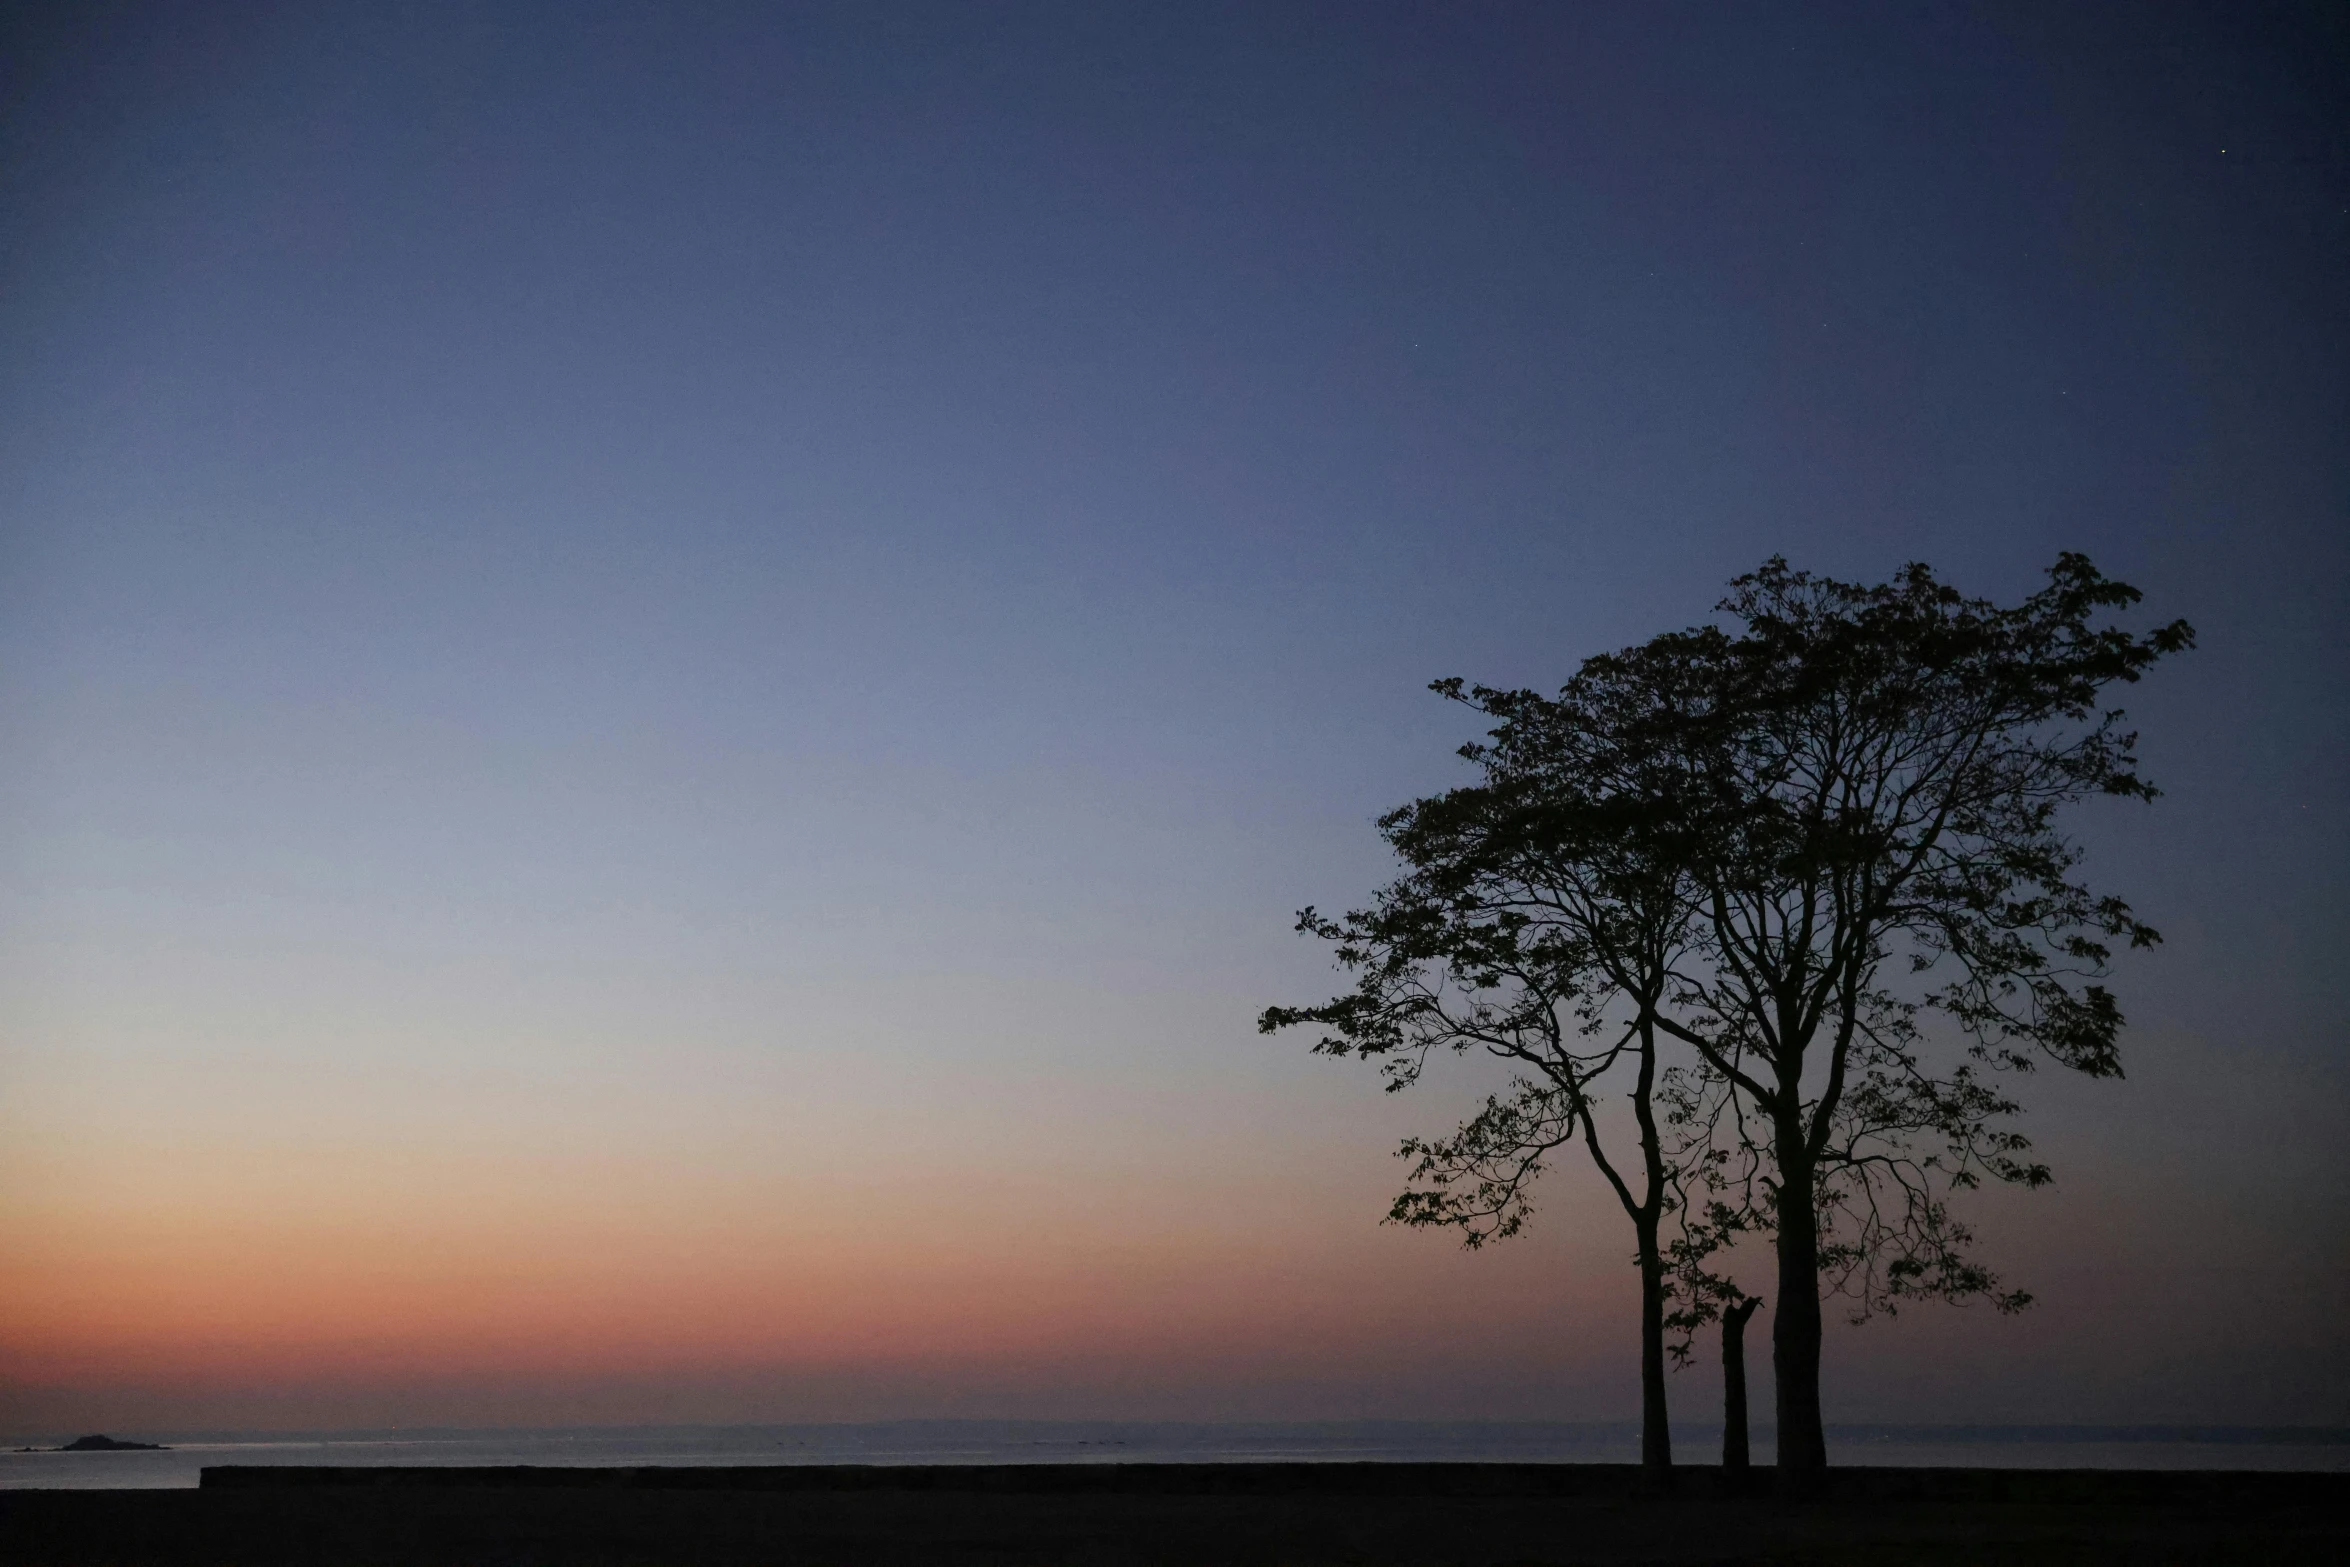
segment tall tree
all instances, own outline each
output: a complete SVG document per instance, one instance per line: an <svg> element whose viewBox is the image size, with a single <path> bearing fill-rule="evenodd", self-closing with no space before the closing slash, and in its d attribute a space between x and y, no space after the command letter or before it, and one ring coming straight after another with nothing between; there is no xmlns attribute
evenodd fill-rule
<svg viewBox="0 0 2350 1567"><path fill-rule="evenodd" d="M1986 1178L2037 1187L2050 1177L2004 1120L2018 1108L1993 1080L2049 1060L2092 1077L2119 1076L2120 1010L2103 979L2116 941L2142 948L2160 939L2121 899L2092 892L2076 875L2081 851L2059 828L2059 812L2093 794L2151 800L2120 711L2099 709L2101 694L2194 641L2183 620L2139 636L2107 622L2141 595L2069 553L2050 570L2048 586L2011 608L1961 596L1919 564L1874 587L1838 582L1772 562L1736 582L1719 608L1741 625L1660 637L1647 655L1703 674L1680 685L1710 693L1701 704L1660 701L1683 763L1683 799L1704 802L1685 871L1705 929L1701 960L1678 967L1659 1029L1689 1045L1703 1062L1696 1125L1728 1134L1724 1155L1748 1154L1777 1259L1772 1332L1780 1467L1800 1477L1825 1467L1819 1384L1822 1279L1870 1306L1981 1293L2018 1306L1971 1257L1946 1199Z"/></svg>

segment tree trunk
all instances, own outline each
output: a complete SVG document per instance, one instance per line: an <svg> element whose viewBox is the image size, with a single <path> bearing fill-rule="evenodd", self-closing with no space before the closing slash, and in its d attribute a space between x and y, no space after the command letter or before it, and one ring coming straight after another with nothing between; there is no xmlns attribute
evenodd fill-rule
<svg viewBox="0 0 2350 1567"><path fill-rule="evenodd" d="M1825 1472L1826 1458L1819 1389L1822 1325L1818 1286L1818 1251L1813 1170L1799 1125L1777 1127L1779 1188L1776 1203L1778 1280L1772 1337L1775 1382L1776 1462L1782 1489L1803 1493L1816 1488Z"/></svg>
<svg viewBox="0 0 2350 1567"><path fill-rule="evenodd" d="M1670 1486L1672 1470L1672 1454L1666 1386L1664 1272L1654 1218L1641 1222L1638 1233L1641 1292L1642 1470L1651 1485Z"/></svg>
<svg viewBox="0 0 2350 1567"><path fill-rule="evenodd" d="M1724 1429L1722 1467L1726 1476L1744 1476L1750 1467L1748 1395L1744 1353L1744 1332L1749 1320L1761 1303L1759 1299L1749 1299L1727 1307L1722 1315L1722 1361L1724 1376Z"/></svg>

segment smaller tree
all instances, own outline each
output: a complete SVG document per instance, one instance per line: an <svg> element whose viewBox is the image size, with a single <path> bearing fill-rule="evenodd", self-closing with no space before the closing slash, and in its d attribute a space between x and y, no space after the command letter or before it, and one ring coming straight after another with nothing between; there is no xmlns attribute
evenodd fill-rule
<svg viewBox="0 0 2350 1567"><path fill-rule="evenodd" d="M1514 696L1439 681L1433 689L1503 720L1488 741L1462 748L1486 772L1483 784L1412 803L1382 818L1380 829L1410 869L1369 907L1332 920L1306 909L1297 928L1335 944L1338 964L1358 977L1355 990L1316 1008L1270 1008L1259 1022L1265 1032L1305 1023L1324 1027L1317 1052L1381 1059L1391 1092L1415 1083L1431 1053L1482 1051L1522 1070L1448 1138L1405 1141L1412 1182L1390 1207L1390 1222L1458 1227L1471 1248L1518 1233L1531 1213L1530 1188L1556 1150L1580 1141L1633 1224L1640 1275L1644 1469L1660 1477L1672 1466L1665 1383L1668 1276L1662 1233L1680 1176L1668 1167L1655 1098L1661 1078L1657 1013L1694 917L1677 866L1681 815L1642 757L1640 720L1647 689L1606 658L1588 664L1557 702L1536 698L1550 724L1519 723ZM1612 1156L1593 1111L1609 1078L1622 1078L1634 1124L1632 1163Z"/></svg>
<svg viewBox="0 0 2350 1567"><path fill-rule="evenodd" d="M1658 1094L1673 1132L1672 1150L1679 1229L1669 1249L1672 1305L1664 1320L1675 1338L1668 1348L1678 1370L1692 1362L1697 1332L1709 1324L1720 1324L1720 1359L1724 1383L1723 1471L1733 1486L1751 1464L1744 1329L1764 1301L1747 1293L1717 1265L1717 1255L1755 1225L1752 1204L1734 1205L1723 1200L1726 1183L1719 1167L1727 1157L1726 1150L1688 1132L1689 1121L1706 1103L1694 1087L1704 1079L1683 1068L1669 1073Z"/></svg>
<svg viewBox="0 0 2350 1567"><path fill-rule="evenodd" d="M1748 1394L1742 1338L1748 1321L1762 1303L1758 1297L1748 1297L1725 1307L1721 1313L1721 1359L1725 1387L1722 1467L1726 1475L1742 1475L1750 1469Z"/></svg>

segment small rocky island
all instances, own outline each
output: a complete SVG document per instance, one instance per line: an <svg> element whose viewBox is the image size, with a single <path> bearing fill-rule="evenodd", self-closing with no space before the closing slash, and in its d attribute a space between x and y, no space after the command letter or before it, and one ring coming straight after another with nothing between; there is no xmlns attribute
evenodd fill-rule
<svg viewBox="0 0 2350 1567"><path fill-rule="evenodd" d="M120 1440L100 1434L82 1436L56 1449L60 1452L130 1451L147 1451L168 1450L164 1444L159 1444Z"/></svg>

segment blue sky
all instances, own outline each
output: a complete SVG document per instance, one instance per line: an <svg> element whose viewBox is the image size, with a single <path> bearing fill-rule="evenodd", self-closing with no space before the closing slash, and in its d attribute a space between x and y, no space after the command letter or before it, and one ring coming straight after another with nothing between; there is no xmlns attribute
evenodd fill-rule
<svg viewBox="0 0 2350 1567"><path fill-rule="evenodd" d="M2345 554L2350 412L2340 25L2318 8L1746 7L415 7L84 9L21 25L0 205L0 1219L17 1238L14 1378L59 1410L232 1411L252 1387L352 1420L394 1405L461 1418L497 1333L449 1319L402 1369L351 1382L349 1345L304 1359L236 1283L154 1241L201 1224L155 1194L203 1191L244 1210L237 1266L299 1265L343 1214L396 1214L420 1164L480 1169L388 1229L392 1280L439 1278L435 1237L478 1208L486 1248L560 1231L562 1258L645 1245L726 1190L872 1216L878 1258L957 1234L1088 1255L1100 1235L1167 1236L1170 1276L1245 1285L1268 1255L1322 1258L1270 1292L1260 1363L1113 1332L1104 1278L1042 1262L1005 1298L1052 1302L1087 1369L1012 1374L1001 1344L908 1383L877 1350L837 1361L836 1412L984 1411L1154 1413L1213 1383L1195 1411L1616 1415L1630 1410L1629 1269L1579 1173L1523 1259L1491 1263L1376 1227L1399 1131L1442 1124L1454 1102L1395 1103L1249 1022L1329 983L1289 914L1365 896L1385 871L1371 818L1454 777L1463 719L1422 690L1434 676L1553 685L1582 657L1704 616L1726 579L1772 553L1855 578L1924 558L1969 590L2014 597L2072 548L2199 626L2202 649L2130 695L2162 802L2084 813L2094 870L2171 938L2121 975L2134 1076L2121 1087L2039 1083L2033 1122L2065 1185L1997 1222L2046 1307L2026 1326L1902 1324L1831 1343L1832 1416L2339 1419L2350 1384L2340 1339L2292 1310L2247 1328L2246 1301L2338 1299L2343 1279ZM1591 1338L1528 1382L1396 1327L1430 1303L1500 1288L1524 1333ZM824 1255L835 1302L898 1297L835 1230L767 1236L752 1200L697 1253ZM67 1334L70 1271L102 1262L208 1326ZM1326 1308L1360 1316L1359 1355L1282 1401L1255 1393ZM695 1302L666 1296L538 1375L551 1408ZM2095 1301L2184 1300L2120 1357ZM726 1366L798 1366L788 1311ZM500 1276L519 1324L569 1263ZM623 1189L646 1209L624 1237L578 1217Z"/></svg>

